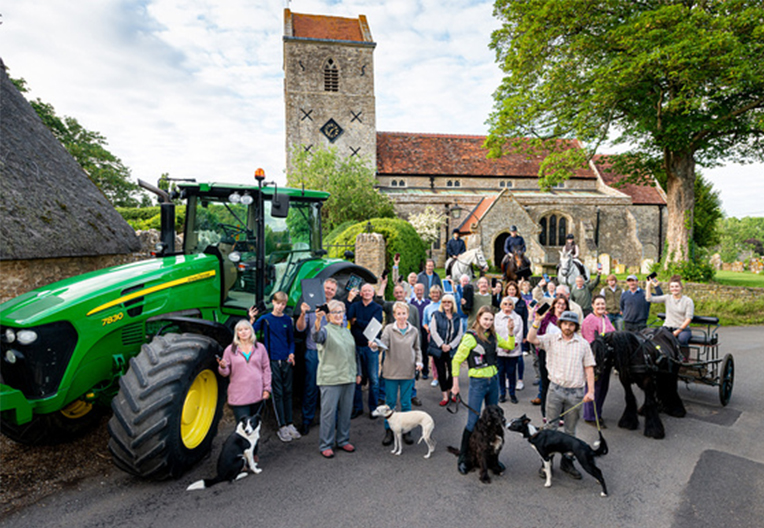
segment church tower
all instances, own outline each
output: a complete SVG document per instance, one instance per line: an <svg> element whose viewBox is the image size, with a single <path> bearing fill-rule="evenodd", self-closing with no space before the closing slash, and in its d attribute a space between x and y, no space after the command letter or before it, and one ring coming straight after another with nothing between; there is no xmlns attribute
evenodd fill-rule
<svg viewBox="0 0 764 528"><path fill-rule="evenodd" d="M366 17L361 14L357 19L292 13L289 8L284 10L284 48L287 172L291 170L293 148L306 150L333 147L343 156L360 156L370 161L376 171L376 130L374 84L373 52L376 45L372 40Z"/></svg>

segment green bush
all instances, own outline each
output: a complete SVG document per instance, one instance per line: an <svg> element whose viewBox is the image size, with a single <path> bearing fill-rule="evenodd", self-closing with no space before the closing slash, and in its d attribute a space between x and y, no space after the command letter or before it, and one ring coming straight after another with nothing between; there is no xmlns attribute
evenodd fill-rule
<svg viewBox="0 0 764 528"><path fill-rule="evenodd" d="M400 253L401 257L399 272L401 277L405 278L410 272L419 272L422 268L422 264L426 257L427 246L408 222L400 219L382 218L369 219L373 227L373 232L381 234L386 242L386 269L391 270L393 257L396 253ZM333 243L341 245L348 244L354 244L358 234L365 231L368 222L364 221L350 226L334 239ZM338 248L331 248L329 257L342 258L343 251ZM393 285L391 280L388 285L387 296L391 294Z"/></svg>
<svg viewBox="0 0 764 528"><path fill-rule="evenodd" d="M329 232L323 239L323 244L326 245L335 244L336 239L348 228L354 225L359 222L351 220L340 224Z"/></svg>
<svg viewBox="0 0 764 528"><path fill-rule="evenodd" d="M707 283L713 280L715 273L715 268L711 265L707 250L703 248L696 248L692 242L690 252L693 256L689 260L677 263L670 263L666 269L664 269L665 261L668 257L668 253L664 251L664 256L662 260L652 265L650 271L658 273L660 279L665 280L674 275L680 275L685 282Z"/></svg>
<svg viewBox="0 0 764 528"><path fill-rule="evenodd" d="M116 209L133 229L138 230L161 229L161 215L159 206L145 207L140 208L132 207L117 207ZM175 231L179 233L183 231L185 220L185 206L175 206Z"/></svg>

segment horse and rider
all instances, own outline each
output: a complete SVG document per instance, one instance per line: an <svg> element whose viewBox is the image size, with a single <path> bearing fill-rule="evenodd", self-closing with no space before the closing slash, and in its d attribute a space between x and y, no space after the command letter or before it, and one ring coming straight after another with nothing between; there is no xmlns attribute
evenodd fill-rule
<svg viewBox="0 0 764 528"><path fill-rule="evenodd" d="M459 230L455 228L452 232L452 237L446 245L446 256L447 258L445 267L446 275L457 279L466 273L471 279L473 276L472 269L472 265L476 265L484 272L488 272L488 266L481 249L477 248L472 250L467 251L465 242L461 238Z"/></svg>
<svg viewBox="0 0 764 528"><path fill-rule="evenodd" d="M519 235L517 226L511 224L510 229L510 236L505 240L504 251L505 255L502 260L501 267L502 273L505 281L514 280L528 280L532 273L530 260L525 256L526 246L523 237Z"/></svg>

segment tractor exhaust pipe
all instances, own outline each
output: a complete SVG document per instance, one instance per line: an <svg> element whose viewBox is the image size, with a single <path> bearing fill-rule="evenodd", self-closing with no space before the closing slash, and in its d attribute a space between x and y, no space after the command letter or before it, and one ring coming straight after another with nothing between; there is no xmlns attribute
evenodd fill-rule
<svg viewBox="0 0 764 528"><path fill-rule="evenodd" d="M161 255L171 254L175 252L175 232L174 228L175 222L175 206L170 197L169 193L142 180L138 179L139 186L158 196L161 200L160 207L160 227L161 231L160 238L160 242L162 245Z"/></svg>

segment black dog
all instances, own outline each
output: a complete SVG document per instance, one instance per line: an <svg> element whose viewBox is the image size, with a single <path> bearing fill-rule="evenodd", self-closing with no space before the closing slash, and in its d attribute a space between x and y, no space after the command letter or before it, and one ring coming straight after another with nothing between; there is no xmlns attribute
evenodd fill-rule
<svg viewBox="0 0 764 528"><path fill-rule="evenodd" d="M217 467L217 474L214 478L200 480L190 485L186 490L206 489L220 482L227 481L231 482L246 477L248 469L254 473L258 473L262 471L257 465L254 459L254 455L260 435L261 418L257 415L252 417L244 417L237 423L237 427L226 440L219 455Z"/></svg>
<svg viewBox="0 0 764 528"><path fill-rule="evenodd" d="M601 471L595 464L594 457L604 455L609 450L600 431L599 444L596 451L583 441L566 433L547 429L538 430L530 424L531 419L524 415L519 418L514 419L506 426L509 430L521 433L530 442L532 446L542 458L546 475L545 487L551 487L552 463L552 457L554 453L564 454L572 452L584 470L595 478L600 484L602 488L601 494L604 498L608 494L605 481Z"/></svg>
<svg viewBox="0 0 764 528"><path fill-rule="evenodd" d="M491 479L488 473L489 469L497 475L501 475L506 467L499 460L499 454L504 444L504 429L506 423L503 411L498 405L490 405L485 408L477 422L473 431L470 436L466 458L467 472L479 466L480 470L480 481L484 483L490 483ZM448 451L459 456L459 450L453 447L449 447Z"/></svg>

